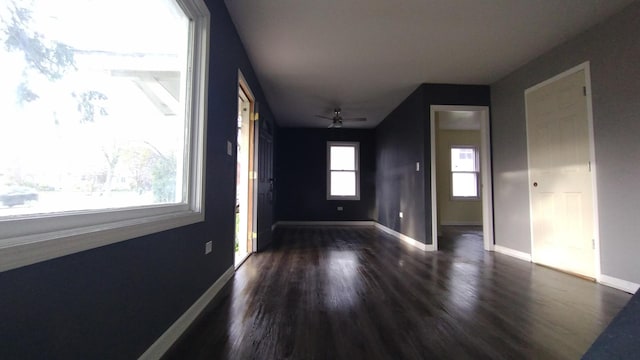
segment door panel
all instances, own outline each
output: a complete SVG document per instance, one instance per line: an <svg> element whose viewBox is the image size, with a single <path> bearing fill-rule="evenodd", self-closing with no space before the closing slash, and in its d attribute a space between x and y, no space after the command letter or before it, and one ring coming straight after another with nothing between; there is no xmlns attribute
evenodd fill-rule
<svg viewBox="0 0 640 360"><path fill-rule="evenodd" d="M593 248L593 193L589 162L590 152L586 97L584 92L585 82L585 71L581 70L530 92L526 93L527 117L527 131L529 158L530 194L532 214L532 234L533 238L532 257L534 262L590 277L595 277L595 252Z"/></svg>
<svg viewBox="0 0 640 360"><path fill-rule="evenodd" d="M259 139L258 188L258 247L260 251L271 243L272 237L273 212L274 188L273 167L273 139L271 126L265 120L262 124Z"/></svg>

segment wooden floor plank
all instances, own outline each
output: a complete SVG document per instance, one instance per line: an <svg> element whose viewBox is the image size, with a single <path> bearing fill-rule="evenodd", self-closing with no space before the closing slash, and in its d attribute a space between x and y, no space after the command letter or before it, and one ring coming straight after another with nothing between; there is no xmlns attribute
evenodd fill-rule
<svg viewBox="0 0 640 360"><path fill-rule="evenodd" d="M272 248L252 256L241 266L220 295L166 355L166 359L508 359L578 359L630 298L629 294L582 279L500 254L482 251L482 229L475 227L444 227L444 237L439 239L440 251L436 253L420 251L372 227L307 227L278 228Z"/></svg>

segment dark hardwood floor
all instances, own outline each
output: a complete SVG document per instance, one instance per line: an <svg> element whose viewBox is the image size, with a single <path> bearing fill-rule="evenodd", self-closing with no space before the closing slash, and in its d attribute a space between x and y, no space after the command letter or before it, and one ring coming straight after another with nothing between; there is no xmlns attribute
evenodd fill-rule
<svg viewBox="0 0 640 360"><path fill-rule="evenodd" d="M496 253L482 251L482 229L465 227L446 227L439 242L441 251L435 253L423 252L371 227L293 227L278 229L274 247L264 252L252 255L239 269L219 296L166 355L166 359L525 359L578 359L632 295L608 287Z"/></svg>

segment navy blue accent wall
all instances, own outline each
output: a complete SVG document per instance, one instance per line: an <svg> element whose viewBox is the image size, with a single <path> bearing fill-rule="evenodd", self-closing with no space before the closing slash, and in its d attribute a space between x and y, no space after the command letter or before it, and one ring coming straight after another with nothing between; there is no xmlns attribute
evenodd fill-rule
<svg viewBox="0 0 640 360"><path fill-rule="evenodd" d="M235 157L226 155L226 140L235 143L237 110L237 71L241 69L258 101L263 119L273 119L247 56L223 1L207 1L211 14L211 40L207 145L206 222L196 224L103 247L0 273L0 359L136 359L160 336L233 264L235 187ZM204 242L213 240L213 253L204 256Z"/></svg>
<svg viewBox="0 0 640 360"><path fill-rule="evenodd" d="M278 142L276 146L276 187L277 199L276 212L279 220L288 221L334 221L375 220L375 130L339 129L304 129L280 128L278 134ZM350 201L327 200L327 141L359 141L360 157L360 200ZM344 211L337 211L337 206L342 206Z"/></svg>
<svg viewBox="0 0 640 360"><path fill-rule="evenodd" d="M490 91L487 85L422 84L394 110L390 113L376 129L376 206L378 214L377 221L385 226L426 244L432 244L431 234L430 149L430 105L465 105L490 106ZM420 162L420 171L416 171L416 162ZM403 218L399 218L399 212L403 212Z"/></svg>
<svg viewBox="0 0 640 360"><path fill-rule="evenodd" d="M376 157L376 205L378 212L378 222L383 225L417 240L425 242L426 211L425 206L425 183L424 178L425 134L427 130L427 109L424 103L423 88L419 87L381 122L376 129L376 142L377 146ZM416 172L416 162L420 162L421 171ZM399 211L403 211L403 219L399 217Z"/></svg>

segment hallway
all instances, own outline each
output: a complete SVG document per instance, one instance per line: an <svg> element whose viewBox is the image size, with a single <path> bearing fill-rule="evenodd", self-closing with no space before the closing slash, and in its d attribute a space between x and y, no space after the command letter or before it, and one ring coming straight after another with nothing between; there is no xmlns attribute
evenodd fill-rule
<svg viewBox="0 0 640 360"><path fill-rule="evenodd" d="M437 253L422 252L372 227L289 227L277 229L274 247L253 255L239 269L218 297L167 354L166 359L405 359L446 358L450 359L513 358L578 359L631 296L627 293L506 256L482 251L482 233L479 228L445 227L440 241L441 251Z"/></svg>

